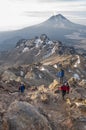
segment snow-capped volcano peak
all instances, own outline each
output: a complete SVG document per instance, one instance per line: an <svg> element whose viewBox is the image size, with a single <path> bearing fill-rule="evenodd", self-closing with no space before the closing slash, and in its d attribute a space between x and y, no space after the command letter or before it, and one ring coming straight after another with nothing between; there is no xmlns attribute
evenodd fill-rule
<svg viewBox="0 0 86 130"><path fill-rule="evenodd" d="M55 15L53 16L59 19L66 19L67 20L63 15L59 14L57 15Z"/></svg>
<svg viewBox="0 0 86 130"><path fill-rule="evenodd" d="M74 26L73 25L72 21L71 23L67 18L66 19L63 15L59 14L58 15L54 15L48 19L48 20L44 22L44 24L48 24L48 26L54 26L56 29L56 27L61 28L66 28Z"/></svg>
<svg viewBox="0 0 86 130"><path fill-rule="evenodd" d="M49 18L48 20L56 20L62 22L63 20L68 21L70 21L62 15L60 14L56 15L54 15Z"/></svg>
<svg viewBox="0 0 86 130"><path fill-rule="evenodd" d="M57 26L61 28L65 28L69 26L69 28L72 24L72 22L71 22L66 18L62 15L60 14L56 15L54 15L51 17L46 21L48 24L53 24L56 28Z"/></svg>

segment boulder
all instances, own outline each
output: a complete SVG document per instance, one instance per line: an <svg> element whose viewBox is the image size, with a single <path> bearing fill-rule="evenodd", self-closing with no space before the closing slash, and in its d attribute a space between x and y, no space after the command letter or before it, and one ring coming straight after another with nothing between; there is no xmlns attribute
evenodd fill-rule
<svg viewBox="0 0 86 130"><path fill-rule="evenodd" d="M23 78L19 76L18 76L16 80L18 82L22 82Z"/></svg>
<svg viewBox="0 0 86 130"><path fill-rule="evenodd" d="M85 87L86 89L86 80L84 79L78 84L82 87Z"/></svg>
<svg viewBox="0 0 86 130"><path fill-rule="evenodd" d="M37 109L28 103L26 102L16 101L12 103L9 108L5 116L4 123L3 121L3 126L4 130L52 130L47 119L42 115L39 113Z"/></svg>
<svg viewBox="0 0 86 130"><path fill-rule="evenodd" d="M38 91L41 92L47 92L47 88L43 85L42 85L38 87Z"/></svg>
<svg viewBox="0 0 86 130"><path fill-rule="evenodd" d="M56 79L53 81L54 82L49 85L49 89L53 90L57 89L57 88L59 84L57 80Z"/></svg>
<svg viewBox="0 0 86 130"><path fill-rule="evenodd" d="M74 123L72 129L73 130L86 130L86 117L82 116L80 117L76 119L75 119L73 123Z"/></svg>
<svg viewBox="0 0 86 130"><path fill-rule="evenodd" d="M80 107L79 105L79 109L82 111L80 112L84 112L85 115L86 113L86 106L85 105L81 105Z"/></svg>
<svg viewBox="0 0 86 130"><path fill-rule="evenodd" d="M31 72L27 72L26 76L25 74L25 79L30 79L34 76L33 75Z"/></svg>
<svg viewBox="0 0 86 130"><path fill-rule="evenodd" d="M42 102L47 104L49 101L49 96L46 94L42 94L41 97L40 97Z"/></svg>
<svg viewBox="0 0 86 130"><path fill-rule="evenodd" d="M7 70L8 71L4 71L4 73L2 75L2 80L5 81L16 80L17 76L13 73L11 71Z"/></svg>

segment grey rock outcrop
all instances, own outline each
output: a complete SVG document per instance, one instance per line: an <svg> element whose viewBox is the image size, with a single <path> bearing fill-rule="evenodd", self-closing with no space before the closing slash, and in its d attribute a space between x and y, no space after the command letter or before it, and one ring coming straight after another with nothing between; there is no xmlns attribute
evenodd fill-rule
<svg viewBox="0 0 86 130"><path fill-rule="evenodd" d="M8 70L6 72L5 70L3 74L2 75L2 80L4 81L15 80L17 78L15 74Z"/></svg>
<svg viewBox="0 0 86 130"><path fill-rule="evenodd" d="M5 126L5 130L52 130L46 118L37 111L37 109L28 103L26 102L16 101L12 103L9 108L5 117L5 119L3 123L3 129Z"/></svg>

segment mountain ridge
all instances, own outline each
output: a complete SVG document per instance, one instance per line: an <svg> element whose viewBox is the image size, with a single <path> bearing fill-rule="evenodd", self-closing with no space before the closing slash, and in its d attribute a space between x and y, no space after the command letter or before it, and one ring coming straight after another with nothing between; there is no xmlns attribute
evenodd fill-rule
<svg viewBox="0 0 86 130"><path fill-rule="evenodd" d="M14 130L12 129L19 130L47 130L86 130L86 72L85 74L86 68L86 56L77 53L74 47L65 45L59 41L51 40L46 34L42 34L42 35L29 40L23 39L18 41L15 48L5 54L3 51L1 58L5 56L4 62L0 61L0 130ZM67 92L63 101L60 90L61 86L58 75L59 70L63 69L65 73L63 80L63 85L65 81L69 83L70 88L69 95ZM25 85L25 89L24 93L21 93L20 88L21 83Z"/></svg>

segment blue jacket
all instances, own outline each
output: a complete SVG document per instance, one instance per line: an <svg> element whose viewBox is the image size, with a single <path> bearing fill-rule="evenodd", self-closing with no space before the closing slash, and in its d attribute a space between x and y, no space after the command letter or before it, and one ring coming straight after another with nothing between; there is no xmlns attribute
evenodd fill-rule
<svg viewBox="0 0 86 130"><path fill-rule="evenodd" d="M23 93L25 89L25 86L23 85L22 84L19 88L19 90Z"/></svg>
<svg viewBox="0 0 86 130"><path fill-rule="evenodd" d="M57 76L61 78L62 77L64 77L64 70L62 70L58 72L57 75Z"/></svg>

